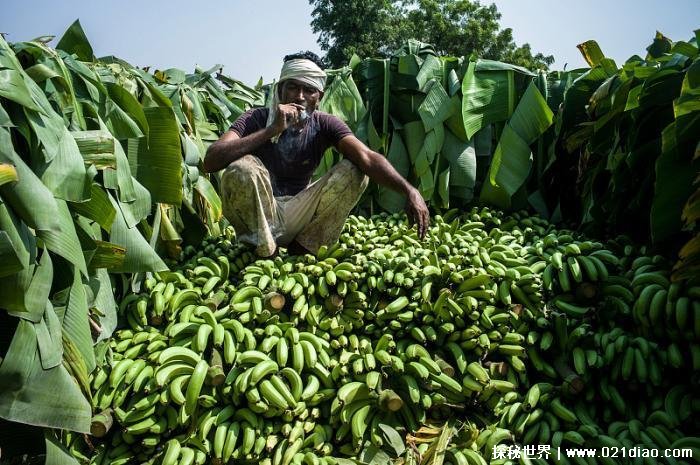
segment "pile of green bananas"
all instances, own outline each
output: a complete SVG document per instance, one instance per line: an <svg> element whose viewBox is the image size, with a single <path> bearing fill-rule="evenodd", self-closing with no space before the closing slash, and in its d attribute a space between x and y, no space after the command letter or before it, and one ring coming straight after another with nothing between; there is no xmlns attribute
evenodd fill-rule
<svg viewBox="0 0 700 465"><path fill-rule="evenodd" d="M673 444L697 429L700 403L693 394L700 383L700 300L698 283L668 283L666 261L619 239L605 243L587 240L568 230L557 230L540 218L476 208L464 213L453 210L435 217L427 237L421 242L401 215L348 218L339 242L312 255L256 259L228 228L222 237L207 239L200 248L187 247L173 270L145 278L120 304L122 329L116 332L102 363L91 376L90 387L96 415L94 451L78 436L67 442L73 455L93 464L159 463L164 465L202 463L331 464L363 456L369 446L402 456L405 462L425 463L433 456L453 465L508 462L490 457L496 444L546 444L558 447L598 447L611 444L658 446ZM441 435L420 435L458 419L461 432L438 444ZM397 451L396 438L416 446Z"/></svg>

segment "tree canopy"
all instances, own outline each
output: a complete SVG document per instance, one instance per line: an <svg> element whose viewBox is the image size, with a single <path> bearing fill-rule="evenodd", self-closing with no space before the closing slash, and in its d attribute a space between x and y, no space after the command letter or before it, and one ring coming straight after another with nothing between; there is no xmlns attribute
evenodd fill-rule
<svg viewBox="0 0 700 465"><path fill-rule="evenodd" d="M333 67L346 65L353 54L363 57L385 57L405 43L406 39L413 38L432 45L438 54L460 56L474 54L479 57L509 62L532 69L546 69L554 60L553 56L540 53L534 55L528 43L516 46L510 28L501 29L499 23L501 16L495 4L484 6L477 1L467 0L348 0L340 2L333 0L308 0L313 7L311 27L319 35L318 42L322 50L326 52L325 60Z"/></svg>

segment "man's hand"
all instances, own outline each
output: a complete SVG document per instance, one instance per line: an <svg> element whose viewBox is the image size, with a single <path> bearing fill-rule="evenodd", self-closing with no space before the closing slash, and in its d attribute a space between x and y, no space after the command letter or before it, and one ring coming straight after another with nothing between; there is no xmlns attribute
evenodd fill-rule
<svg viewBox="0 0 700 465"><path fill-rule="evenodd" d="M279 135L291 126L301 122L301 112L305 110L305 106L294 103L287 104L282 104L278 105L275 119L272 126L274 127L275 133Z"/></svg>
<svg viewBox="0 0 700 465"><path fill-rule="evenodd" d="M421 240L424 238L429 226L429 211L420 193L414 188L412 188L407 197L406 213L410 222L417 225L418 233Z"/></svg>

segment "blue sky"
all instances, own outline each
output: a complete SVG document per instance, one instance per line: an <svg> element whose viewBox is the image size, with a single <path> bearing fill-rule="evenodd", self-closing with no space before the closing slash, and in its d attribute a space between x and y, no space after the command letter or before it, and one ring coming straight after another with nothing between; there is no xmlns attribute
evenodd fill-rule
<svg viewBox="0 0 700 465"><path fill-rule="evenodd" d="M79 18L97 56L115 55L136 65L162 68L177 67L190 72L196 64L204 68L222 63L226 74L253 85L261 75L267 83L277 76L283 55L301 50L309 50L321 53L310 27L312 9L307 0L215 0L196 2L153 0L89 1L67 0L3 0L0 27L9 42L29 40L42 35L61 35L74 19ZM512 28L516 44L530 43L533 50L555 55L554 69L581 67L585 65L575 45L589 39L596 39L606 55L621 63L633 54L642 54L658 29L673 40L687 40L700 25L700 0L576 0L495 0L502 14L501 26Z"/></svg>

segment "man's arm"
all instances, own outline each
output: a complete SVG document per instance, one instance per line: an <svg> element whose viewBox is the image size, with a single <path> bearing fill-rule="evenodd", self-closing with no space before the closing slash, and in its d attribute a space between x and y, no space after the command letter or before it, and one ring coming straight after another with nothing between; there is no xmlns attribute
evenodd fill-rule
<svg viewBox="0 0 700 465"><path fill-rule="evenodd" d="M225 168L231 163L245 155L251 153L275 135L275 127L269 126L242 138L235 132L231 130L227 131L219 140L210 145L207 150L203 165L205 172L214 172Z"/></svg>
<svg viewBox="0 0 700 465"><path fill-rule="evenodd" d="M203 164L205 172L214 172L225 168L231 163L243 156L251 153L273 137L280 134L289 126L298 122L300 113L305 107L295 104L282 104L278 106L273 124L241 138L238 134L230 130L225 133L220 139L209 146Z"/></svg>
<svg viewBox="0 0 700 465"><path fill-rule="evenodd" d="M373 151L352 134L341 139L338 144L338 150L372 180L406 196L407 200L406 208L409 219L417 224L419 236L424 237L429 225L429 211L420 193L404 178L400 175L386 158L380 154Z"/></svg>

